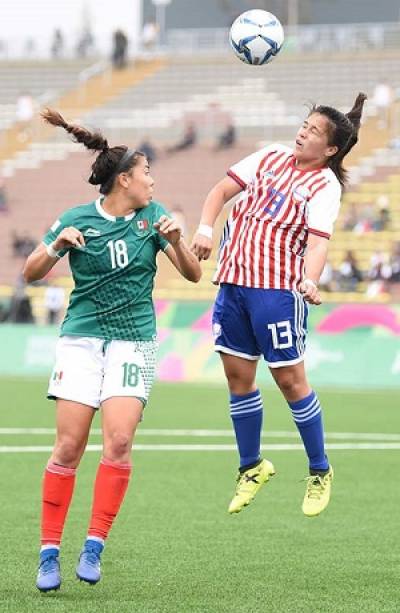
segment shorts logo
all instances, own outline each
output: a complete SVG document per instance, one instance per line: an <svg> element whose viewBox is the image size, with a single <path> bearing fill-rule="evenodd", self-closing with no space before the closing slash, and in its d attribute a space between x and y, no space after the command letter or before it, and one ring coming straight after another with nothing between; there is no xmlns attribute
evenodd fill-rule
<svg viewBox="0 0 400 613"><path fill-rule="evenodd" d="M138 220L136 223L138 229L144 231L142 230L147 230L149 226L148 221L149 220Z"/></svg>
<svg viewBox="0 0 400 613"><path fill-rule="evenodd" d="M60 384L62 380L63 376L63 371L55 371L53 374L53 382L56 384Z"/></svg>
<svg viewBox="0 0 400 613"><path fill-rule="evenodd" d="M222 329L221 325L218 323L213 323L213 327L212 327L214 339L216 339L221 335Z"/></svg>

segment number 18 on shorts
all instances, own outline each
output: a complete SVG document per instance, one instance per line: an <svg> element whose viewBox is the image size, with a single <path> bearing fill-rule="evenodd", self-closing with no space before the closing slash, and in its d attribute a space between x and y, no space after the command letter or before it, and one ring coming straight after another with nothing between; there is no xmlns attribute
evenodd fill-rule
<svg viewBox="0 0 400 613"><path fill-rule="evenodd" d="M48 398L60 398L85 404L97 409L105 399L117 396L128 396L138 398L146 404L154 379L157 348L157 341L124 341L118 340L106 341L102 339L86 337L62 336L58 342L56 352L56 361L49 385Z"/></svg>

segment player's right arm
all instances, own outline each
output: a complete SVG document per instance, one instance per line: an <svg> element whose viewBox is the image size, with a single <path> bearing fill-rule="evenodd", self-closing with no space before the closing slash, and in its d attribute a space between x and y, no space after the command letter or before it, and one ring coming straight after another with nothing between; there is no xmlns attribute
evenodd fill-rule
<svg viewBox="0 0 400 613"><path fill-rule="evenodd" d="M82 248L85 244L84 237L79 230L72 226L62 229L53 242L49 244L41 243L27 258L23 271L24 278L28 283L39 280L46 276L60 258L65 251L72 247Z"/></svg>
<svg viewBox="0 0 400 613"><path fill-rule="evenodd" d="M215 222L222 210L225 204L231 199L240 193L244 188L228 175L216 184L210 191L207 196L203 207L199 226L192 240L191 249L194 254L200 259L208 259L211 253L212 247L212 233Z"/></svg>

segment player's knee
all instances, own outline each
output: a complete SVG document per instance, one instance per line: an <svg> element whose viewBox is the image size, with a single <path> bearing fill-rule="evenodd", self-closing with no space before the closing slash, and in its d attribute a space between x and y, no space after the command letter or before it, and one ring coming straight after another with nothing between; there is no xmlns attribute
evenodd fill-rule
<svg viewBox="0 0 400 613"><path fill-rule="evenodd" d="M70 437L63 437L58 440L53 453L54 461L59 464L63 466L70 467L75 467L79 462L80 458L82 454L82 443Z"/></svg>
<svg viewBox="0 0 400 613"><path fill-rule="evenodd" d="M279 377L278 381L278 385L285 397L290 399L299 397L300 398L302 397L302 393L304 386L304 382L291 374L287 373Z"/></svg>
<svg viewBox="0 0 400 613"><path fill-rule="evenodd" d="M109 438L105 444L105 456L113 461L125 461L126 457L130 454L132 443L131 437L124 433L116 432Z"/></svg>
<svg viewBox="0 0 400 613"><path fill-rule="evenodd" d="M248 393L254 390L255 382L254 384L254 379L252 376L248 376L238 371L231 371L226 373L226 375L230 392L234 394L241 395Z"/></svg>

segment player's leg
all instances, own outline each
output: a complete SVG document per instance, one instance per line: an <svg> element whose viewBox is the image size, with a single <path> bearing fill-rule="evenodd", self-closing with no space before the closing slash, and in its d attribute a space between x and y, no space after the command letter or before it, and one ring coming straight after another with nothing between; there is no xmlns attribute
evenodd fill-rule
<svg viewBox="0 0 400 613"><path fill-rule="evenodd" d="M255 382L257 362L253 360L249 360L220 352L230 393L230 411L238 448L240 463L236 491L228 509L230 513L237 513L250 503L262 485L275 473L273 465L267 460L262 460L260 454L263 413L262 398Z"/></svg>
<svg viewBox="0 0 400 613"><path fill-rule="evenodd" d="M253 306L253 326L268 365L273 376L289 405L296 425L302 438L309 461L310 476L321 477L321 487L324 491L324 496L310 508L306 505L302 508L307 515L321 512L323 504L327 503L326 494L330 488L331 477L328 460L325 453L321 407L315 392L311 390L305 375L304 362L305 341L307 325L307 306L303 298L299 293L285 290L265 290ZM309 498L311 502L317 499ZM324 488L327 481L328 487Z"/></svg>
<svg viewBox="0 0 400 613"><path fill-rule="evenodd" d="M75 481L75 474L86 445L94 411L91 407L75 402L58 399L56 411L56 440L53 452L46 466L43 479L42 494L41 539L40 563L37 580L37 586L42 592L60 588L61 582L59 563L59 552L63 530L73 493Z"/></svg>
<svg viewBox="0 0 400 613"><path fill-rule="evenodd" d="M57 434L54 450L44 473L43 487L42 530L41 538L42 546L37 586L42 591L59 588L60 583L58 554L64 525L73 492L75 480L75 473L87 443L91 423L96 409L99 405L102 376L100 357L103 343L100 339L67 336L59 339L56 351L56 362L49 382L48 397L57 400L56 417Z"/></svg>
<svg viewBox="0 0 400 613"><path fill-rule="evenodd" d="M95 481L91 516L87 536L76 571L77 577L81 580L94 584L101 580L100 561L105 542L124 499L131 475L131 451L134 434L141 417L143 409L143 402L136 398L122 397L112 397L102 403L103 455L99 465Z"/></svg>
<svg viewBox="0 0 400 613"><path fill-rule="evenodd" d="M155 360L157 345L153 342L134 343L121 341L112 341L105 350L105 373L101 397L102 405L103 455L98 468L95 483L91 517L87 536L76 571L78 578L92 584L97 583L100 579L100 560L105 541L122 504L129 482L131 471L131 451L134 435L150 392L154 378Z"/></svg>
<svg viewBox="0 0 400 613"><path fill-rule="evenodd" d="M260 352L254 337L248 313L243 307L243 294L246 288L222 284L218 294L213 313L213 329L215 340L215 348L221 355L230 393L230 412L236 438L240 459L238 483L235 495L229 507L229 513L238 512L251 501L261 485L268 480L270 474L274 472L271 464L265 460L261 461L260 452L263 411L261 395L255 384L256 371Z"/></svg>
<svg viewBox="0 0 400 613"><path fill-rule="evenodd" d="M333 470L329 463L325 452L323 423L321 406L317 395L310 387L307 381L303 362L294 365L270 369L275 381L285 397L291 410L294 421L301 436L308 458L310 476L307 480L306 494L303 503L303 512L308 516L315 516L322 512L329 503Z"/></svg>

